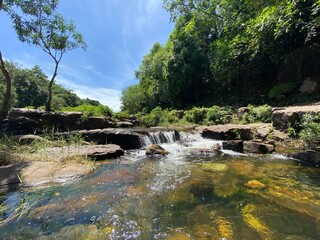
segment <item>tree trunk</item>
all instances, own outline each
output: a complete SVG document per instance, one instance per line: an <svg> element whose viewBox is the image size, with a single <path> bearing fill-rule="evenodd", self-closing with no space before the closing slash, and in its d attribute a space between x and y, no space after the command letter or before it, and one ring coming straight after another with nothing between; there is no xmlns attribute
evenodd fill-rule
<svg viewBox="0 0 320 240"><path fill-rule="evenodd" d="M56 78L58 69L59 61L56 61L56 62L54 73L52 77L48 86L48 97L45 108L46 111L52 111L51 105L52 99L52 88L55 78Z"/></svg>
<svg viewBox="0 0 320 240"><path fill-rule="evenodd" d="M6 91L4 95L2 106L0 112L0 122L1 122L7 117L10 107L10 103L12 92L12 79L7 69L6 69L4 61L3 62L1 51L0 52L0 68L5 78L6 86Z"/></svg>

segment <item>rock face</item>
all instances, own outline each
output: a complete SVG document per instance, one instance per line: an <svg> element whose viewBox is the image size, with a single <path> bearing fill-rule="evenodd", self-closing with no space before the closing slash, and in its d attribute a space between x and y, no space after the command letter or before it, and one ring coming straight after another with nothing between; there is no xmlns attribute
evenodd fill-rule
<svg viewBox="0 0 320 240"><path fill-rule="evenodd" d="M91 158L95 160L104 160L112 158L116 158L121 156L124 155L124 151L120 147L120 146L114 144L110 144L106 145L91 145L77 146L57 147L44 149L50 157L55 157L59 160L63 155L67 158L78 157L76 156L83 157L87 157Z"/></svg>
<svg viewBox="0 0 320 240"><path fill-rule="evenodd" d="M44 132L48 129L53 129L60 132L66 131L81 130L103 129L105 128L116 127L125 128L132 127L133 125L130 120L118 123L118 125L112 121L110 116L98 117L92 117L84 118L83 113L79 112L47 112L42 110L28 109L21 109L15 108L10 112L8 117L1 126L2 130L13 135L31 134L35 132L40 133Z"/></svg>
<svg viewBox="0 0 320 240"><path fill-rule="evenodd" d="M320 152L311 150L309 150L302 152L298 152L290 154L289 153L289 157L291 157L300 160L308 165L310 165L320 167Z"/></svg>
<svg viewBox="0 0 320 240"><path fill-rule="evenodd" d="M313 115L318 114L320 113L320 104L318 103L313 105L299 106L295 106L284 108L277 109L273 111L272 118L272 126L277 130L283 131L287 131L288 128L295 126L295 124L299 124L304 114L309 114Z"/></svg>
<svg viewBox="0 0 320 240"><path fill-rule="evenodd" d="M262 143L258 142L248 141L243 143L243 152L248 153L264 154L271 153L274 151L274 146L272 145Z"/></svg>
<svg viewBox="0 0 320 240"><path fill-rule="evenodd" d="M148 149L147 147L146 154L147 155L151 156L154 155L160 155L164 156L170 153L167 151L159 145L158 144L155 144L151 145Z"/></svg>
<svg viewBox="0 0 320 240"><path fill-rule="evenodd" d="M196 129L202 132L202 137L207 138L219 140L252 140L256 134L259 129L264 128L270 129L271 128L271 124L256 124L240 125L236 125L229 124L225 125L217 125L206 127L199 127Z"/></svg>
<svg viewBox="0 0 320 240"><path fill-rule="evenodd" d="M113 129L96 129L98 130L80 131L75 131L59 134L66 137L75 135L80 134L85 140L90 142L94 142L97 144L114 144L119 145L122 149L126 150L133 149L139 149L141 146L140 138L141 136L140 134L125 130Z"/></svg>

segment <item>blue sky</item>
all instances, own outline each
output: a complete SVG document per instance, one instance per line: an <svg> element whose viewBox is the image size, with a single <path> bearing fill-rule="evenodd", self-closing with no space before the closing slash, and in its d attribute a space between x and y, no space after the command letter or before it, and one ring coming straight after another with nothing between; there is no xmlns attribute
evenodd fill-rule
<svg viewBox="0 0 320 240"><path fill-rule="evenodd" d="M79 97L95 99L117 111L120 109L120 98L122 89L138 82L134 78L134 72L141 64L143 56L148 53L155 42L165 44L173 27L169 15L162 7L162 0L60 0L59 11L65 18L74 20L78 30L83 34L89 47L85 52L81 49L74 50L64 56L61 63L57 78L58 83L75 92ZM8 17L4 12L0 12L0 48L4 58L18 63L27 68L39 65L50 78L55 64L48 55L36 47L19 42Z"/></svg>

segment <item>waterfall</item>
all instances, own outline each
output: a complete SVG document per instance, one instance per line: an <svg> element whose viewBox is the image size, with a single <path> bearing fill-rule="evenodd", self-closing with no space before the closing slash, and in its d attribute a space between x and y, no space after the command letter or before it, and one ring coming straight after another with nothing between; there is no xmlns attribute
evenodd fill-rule
<svg viewBox="0 0 320 240"><path fill-rule="evenodd" d="M143 147L147 147L153 144L170 143L172 143L178 140L180 140L180 136L179 132L174 130L175 131L163 131L149 132L141 138L140 139L141 143Z"/></svg>

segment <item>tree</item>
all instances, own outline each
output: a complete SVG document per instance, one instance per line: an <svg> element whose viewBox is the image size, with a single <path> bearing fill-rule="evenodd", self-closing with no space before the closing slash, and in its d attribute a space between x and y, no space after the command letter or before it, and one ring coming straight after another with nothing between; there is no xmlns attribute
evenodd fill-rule
<svg viewBox="0 0 320 240"><path fill-rule="evenodd" d="M2 56L1 49L0 51L0 68L4 76L6 84L6 89L3 100L0 112L0 122L1 122L5 119L8 114L10 106L10 101L12 93L12 78L9 72L6 67L5 63ZM0 11L1 11L3 3L3 0L0 0Z"/></svg>
<svg viewBox="0 0 320 240"><path fill-rule="evenodd" d="M37 46L50 56L54 60L55 66L48 88L48 98L45 106L47 111L51 111L52 93L52 87L58 72L58 68L64 54L70 51L80 47L85 50L87 47L82 35L77 31L75 25L71 20L67 21L61 15L56 12L58 0L7 0L7 4L6 9L13 21L14 28L20 41Z"/></svg>

